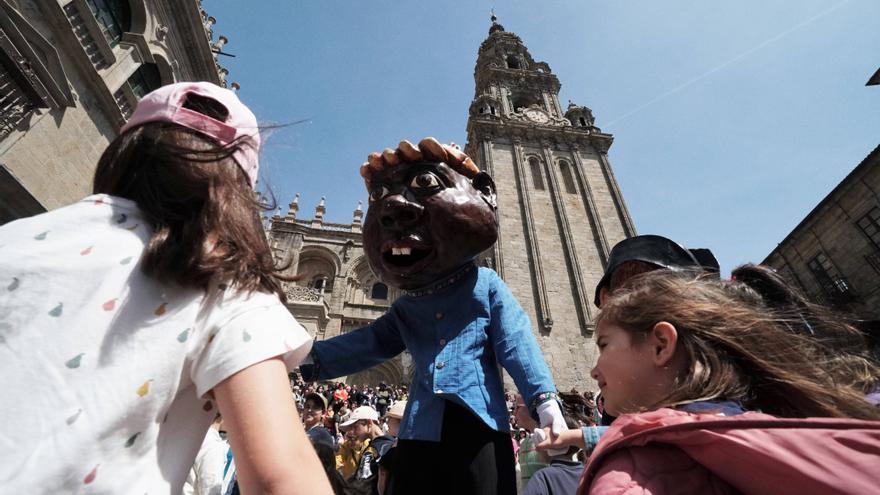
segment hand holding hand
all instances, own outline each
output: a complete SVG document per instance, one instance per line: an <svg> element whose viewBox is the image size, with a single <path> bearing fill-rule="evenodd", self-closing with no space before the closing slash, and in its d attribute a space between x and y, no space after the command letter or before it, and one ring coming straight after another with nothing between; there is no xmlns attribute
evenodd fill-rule
<svg viewBox="0 0 880 495"><path fill-rule="evenodd" d="M559 403L555 400L548 400L538 405L537 410L541 428L549 427L552 434L551 436L555 438L559 433L567 428Z"/></svg>
<svg viewBox="0 0 880 495"><path fill-rule="evenodd" d="M582 433L579 429L570 429L564 430L558 435L554 437L550 436L549 428L535 430L534 434L535 448L539 451L546 451L552 456L564 454L570 446L576 446L582 449L584 448L584 441Z"/></svg>

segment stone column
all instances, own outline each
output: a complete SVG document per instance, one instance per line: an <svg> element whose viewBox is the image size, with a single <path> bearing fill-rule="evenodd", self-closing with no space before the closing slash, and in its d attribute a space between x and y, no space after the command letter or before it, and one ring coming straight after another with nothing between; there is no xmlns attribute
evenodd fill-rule
<svg viewBox="0 0 880 495"><path fill-rule="evenodd" d="M502 226L500 220L500 214L496 212L496 215L499 215L498 230L498 239L493 247L493 268L499 276L504 280L504 269L502 247ZM480 149L481 153L481 164L484 171L494 178L495 174L494 165L492 159L492 144L491 140L487 138L482 140Z"/></svg>
<svg viewBox="0 0 880 495"><path fill-rule="evenodd" d="M525 174L521 140L513 137L513 162L520 194L523 204L522 211L530 257L534 264L534 275L538 298L536 310L538 322L547 332L551 331L553 324L545 282L540 252L532 216L531 203Z"/></svg>
<svg viewBox="0 0 880 495"><path fill-rule="evenodd" d="M607 145L597 148L600 165L610 187L612 197L617 208L626 236L631 237L636 235L636 231L629 213L609 163L607 156Z"/></svg>
<svg viewBox="0 0 880 495"><path fill-rule="evenodd" d="M610 250L601 217L598 213L591 185L586 178L586 174L580 154L580 147L576 144L571 146L572 155L574 162L574 169L577 182L581 189L586 210L591 220L595 224L598 240L600 260L603 266L607 266Z"/></svg>
<svg viewBox="0 0 880 495"><path fill-rule="evenodd" d="M574 286L575 298L582 321L582 327L591 332L592 330L589 324L592 320L589 306L590 302L586 292L581 269L572 235L571 226L565 207L564 201L560 194L559 180L557 174L557 167L553 159L550 142L544 141L541 143L543 156L548 166L548 179L551 198L561 225L561 233L563 241L563 249L571 271L571 279Z"/></svg>

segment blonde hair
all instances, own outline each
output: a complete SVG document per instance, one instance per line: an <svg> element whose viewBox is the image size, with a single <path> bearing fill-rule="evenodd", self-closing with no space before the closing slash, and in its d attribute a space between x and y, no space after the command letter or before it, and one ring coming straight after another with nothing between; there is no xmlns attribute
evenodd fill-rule
<svg viewBox="0 0 880 495"><path fill-rule="evenodd" d="M677 379L672 391L650 408L673 407L693 402L715 400L734 400L747 408L783 417L849 417L865 419L880 419L880 411L865 401L852 355L839 358L835 352L835 335L851 335L856 332L844 322L826 318L815 322L827 330L826 336L810 335L800 331L805 321L797 311L767 305L759 293L742 282L724 282L659 270L634 277L611 295L597 317L596 324L614 323L631 333L637 342L661 320L670 323L677 329L679 349L686 354L687 368ZM877 374L877 366L866 358L858 361L862 374Z"/></svg>

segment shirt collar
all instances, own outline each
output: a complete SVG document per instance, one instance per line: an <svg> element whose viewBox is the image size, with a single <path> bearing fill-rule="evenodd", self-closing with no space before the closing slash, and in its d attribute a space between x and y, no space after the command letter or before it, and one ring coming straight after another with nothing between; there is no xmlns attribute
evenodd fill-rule
<svg viewBox="0 0 880 495"><path fill-rule="evenodd" d="M421 297L439 292L455 284L466 276L471 270L475 268L475 264L472 260L455 272L448 276L427 286L409 291L403 291L404 295L411 297Z"/></svg>

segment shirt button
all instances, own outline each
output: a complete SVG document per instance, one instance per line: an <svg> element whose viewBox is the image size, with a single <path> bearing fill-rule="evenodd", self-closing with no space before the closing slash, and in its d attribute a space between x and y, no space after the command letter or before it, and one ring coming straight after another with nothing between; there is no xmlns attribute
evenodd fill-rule
<svg viewBox="0 0 880 495"><path fill-rule="evenodd" d="M440 339L439 342L440 346L445 346L447 342L445 339Z"/></svg>
<svg viewBox="0 0 880 495"><path fill-rule="evenodd" d="M438 320L442 319L444 315L440 312L439 312L435 314L435 318Z"/></svg>
<svg viewBox="0 0 880 495"><path fill-rule="evenodd" d="M443 369L445 366L445 362L441 361L436 364L436 369Z"/></svg>

